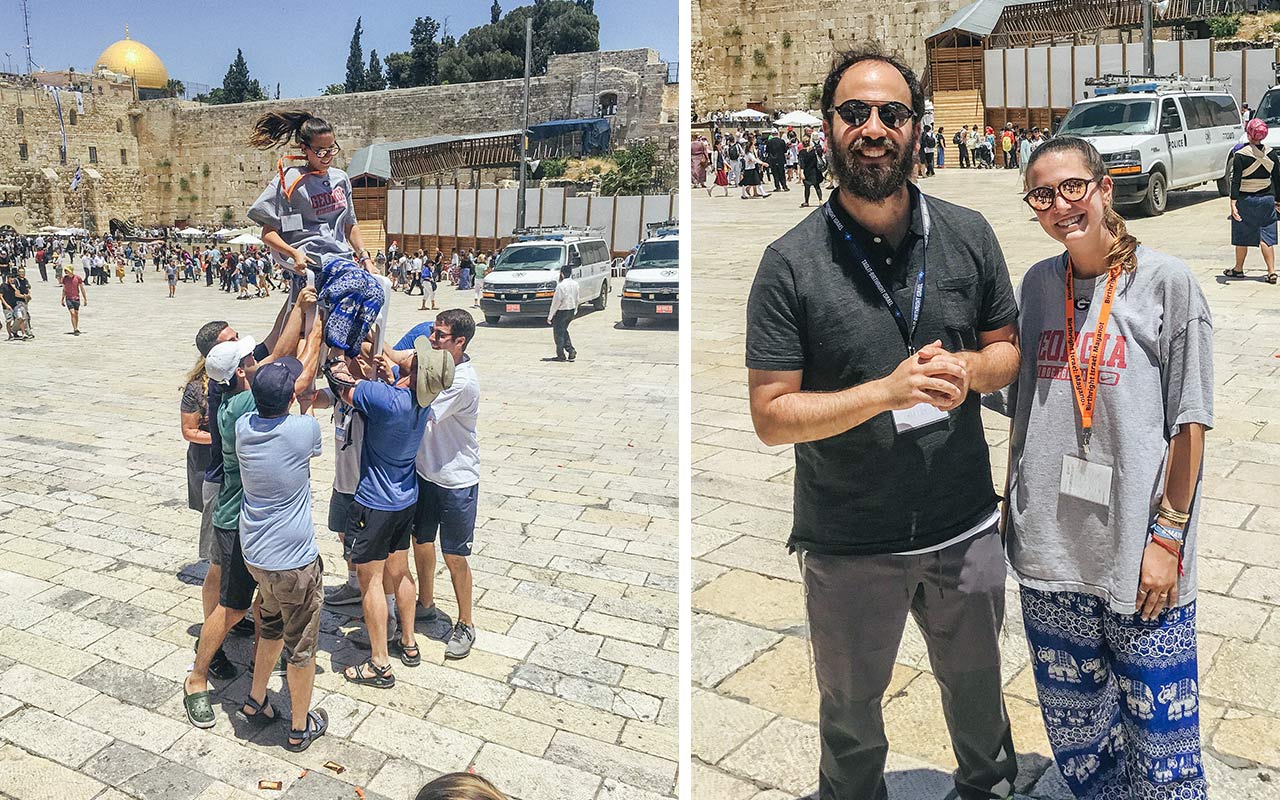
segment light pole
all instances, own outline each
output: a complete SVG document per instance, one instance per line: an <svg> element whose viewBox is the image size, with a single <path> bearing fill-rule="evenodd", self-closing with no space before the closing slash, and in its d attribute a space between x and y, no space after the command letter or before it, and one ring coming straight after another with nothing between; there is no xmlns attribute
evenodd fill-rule
<svg viewBox="0 0 1280 800"><path fill-rule="evenodd" d="M529 99L531 66L532 16L526 18L525 43L525 57L522 126L520 134L519 169L519 184L517 200L516 229L525 228L526 216L527 162L527 135L529 124Z"/></svg>
<svg viewBox="0 0 1280 800"><path fill-rule="evenodd" d="M1143 64L1144 74L1148 76L1154 76L1155 72L1154 63L1153 30L1153 0L1142 0L1143 12Z"/></svg>

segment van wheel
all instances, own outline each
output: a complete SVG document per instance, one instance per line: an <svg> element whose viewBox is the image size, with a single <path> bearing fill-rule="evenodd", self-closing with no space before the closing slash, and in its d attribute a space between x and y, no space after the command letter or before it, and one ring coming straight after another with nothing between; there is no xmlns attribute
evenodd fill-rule
<svg viewBox="0 0 1280 800"><path fill-rule="evenodd" d="M490 315L486 314L484 317L486 323L490 325L496 325L500 319L500 315Z"/></svg>
<svg viewBox="0 0 1280 800"><path fill-rule="evenodd" d="M1230 185L1231 181L1230 176L1230 168L1228 167L1227 173L1221 178L1216 181L1216 185L1217 191L1220 197L1228 197L1230 193Z"/></svg>
<svg viewBox="0 0 1280 800"><path fill-rule="evenodd" d="M603 310L606 308L609 291L609 285L607 280L602 283L602 285L600 293L596 299L592 301L593 308L597 310Z"/></svg>
<svg viewBox="0 0 1280 800"><path fill-rule="evenodd" d="M1142 210L1148 216L1159 216L1164 212L1167 202L1167 183L1163 172L1152 172L1147 192L1141 203Z"/></svg>
<svg viewBox="0 0 1280 800"><path fill-rule="evenodd" d="M637 326L638 318L636 317L622 317L622 322L623 326L629 328Z"/></svg>

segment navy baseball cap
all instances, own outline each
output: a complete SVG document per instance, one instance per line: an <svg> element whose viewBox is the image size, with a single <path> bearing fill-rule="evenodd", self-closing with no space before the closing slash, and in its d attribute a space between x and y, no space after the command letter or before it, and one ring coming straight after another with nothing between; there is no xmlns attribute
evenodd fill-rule
<svg viewBox="0 0 1280 800"><path fill-rule="evenodd" d="M278 413L287 410L293 396L295 382L303 370L302 362L292 357L285 357L258 368L254 376L251 387L252 393L259 410L269 413Z"/></svg>

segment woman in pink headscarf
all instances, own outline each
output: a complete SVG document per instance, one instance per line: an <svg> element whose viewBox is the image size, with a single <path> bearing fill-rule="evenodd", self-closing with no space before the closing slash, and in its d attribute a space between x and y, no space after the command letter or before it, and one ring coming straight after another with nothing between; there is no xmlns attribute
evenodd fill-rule
<svg viewBox="0 0 1280 800"><path fill-rule="evenodd" d="M1266 282L1277 284L1274 249L1277 242L1277 211L1280 207L1280 151L1266 149L1264 142L1268 133L1268 127L1262 119L1254 118L1245 126L1249 144L1240 147L1232 156L1230 197L1231 201L1231 236L1235 251L1235 267L1223 271L1227 277L1245 277L1243 266L1250 247L1260 246L1267 271Z"/></svg>
<svg viewBox="0 0 1280 800"><path fill-rule="evenodd" d="M705 185L706 181L706 172L707 166L710 161L710 148L698 133L693 133L690 147L692 185L699 188L706 188L710 197L711 189Z"/></svg>

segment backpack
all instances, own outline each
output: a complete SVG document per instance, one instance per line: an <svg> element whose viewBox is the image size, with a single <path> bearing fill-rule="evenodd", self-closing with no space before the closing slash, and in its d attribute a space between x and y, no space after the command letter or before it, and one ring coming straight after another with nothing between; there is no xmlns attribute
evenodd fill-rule
<svg viewBox="0 0 1280 800"><path fill-rule="evenodd" d="M962 143L962 133L958 130L953 136L952 140L954 144L958 146Z"/></svg>
<svg viewBox="0 0 1280 800"><path fill-rule="evenodd" d="M741 156L741 152L736 142L728 146L727 153L729 160L738 160Z"/></svg>

